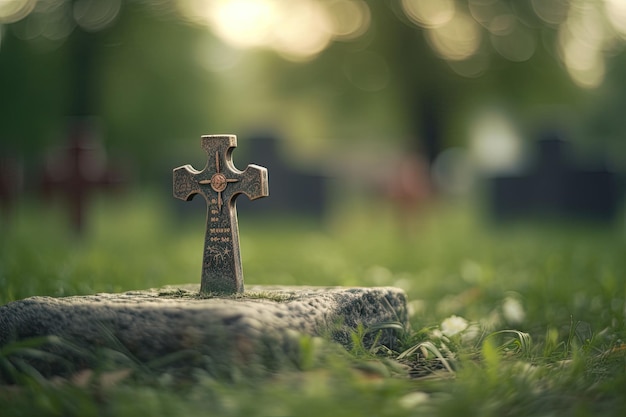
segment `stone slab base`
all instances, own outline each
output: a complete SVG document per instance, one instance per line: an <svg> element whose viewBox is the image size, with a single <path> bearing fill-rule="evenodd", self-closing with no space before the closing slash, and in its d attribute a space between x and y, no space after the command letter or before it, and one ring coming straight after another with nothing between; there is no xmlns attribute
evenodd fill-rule
<svg viewBox="0 0 626 417"><path fill-rule="evenodd" d="M0 306L0 347L44 336L40 348L49 355L45 358L22 356L41 372L55 374L98 365L103 360L127 360L141 364L161 363L176 367L185 366L208 368L215 374L229 369L235 364L261 363L266 366L286 360L294 351L296 356L302 335L327 337L350 349L354 332L358 329L371 330L364 339L365 346L375 341L393 349L397 342L398 331L406 330L408 325L405 293L401 289L389 287L372 288L251 286L241 295L225 297L200 296L198 285L185 285L113 294L102 294L58 298L46 297L33 297Z"/></svg>

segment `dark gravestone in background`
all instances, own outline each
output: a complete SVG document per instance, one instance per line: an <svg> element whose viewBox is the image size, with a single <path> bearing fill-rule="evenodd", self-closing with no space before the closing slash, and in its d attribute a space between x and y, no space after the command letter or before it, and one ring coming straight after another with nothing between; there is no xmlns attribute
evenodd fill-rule
<svg viewBox="0 0 626 417"><path fill-rule="evenodd" d="M554 132L547 132L537 144L537 153L534 163L526 174L517 176L504 176L492 178L490 182L490 207L496 220L510 220L528 217L555 216L576 219L610 222L614 220L620 205L621 193L617 175L603 167L584 168L576 166L572 161L569 150L569 143L562 139Z"/></svg>
<svg viewBox="0 0 626 417"><path fill-rule="evenodd" d="M24 183L24 170L21 158L14 153L10 151L2 149L0 152L0 223L5 219L8 221L15 204L22 191Z"/></svg>
<svg viewBox="0 0 626 417"><path fill-rule="evenodd" d="M254 202L243 200L237 202L239 212L245 212L247 216L262 215L275 215L292 214L309 216L318 219L323 218L326 210L327 191L326 186L326 178L321 175L300 170L283 155L279 147L280 143L279 139L269 134L258 134L242 139L241 143L245 143L245 161L252 160L256 163L267 168L269 175L270 197Z"/></svg>

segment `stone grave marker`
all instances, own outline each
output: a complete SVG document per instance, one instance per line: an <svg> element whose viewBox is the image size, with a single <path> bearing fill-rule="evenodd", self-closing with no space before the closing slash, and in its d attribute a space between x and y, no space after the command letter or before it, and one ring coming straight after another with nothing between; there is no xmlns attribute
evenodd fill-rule
<svg viewBox="0 0 626 417"><path fill-rule="evenodd" d="M237 145L236 136L230 135L202 136L202 147L209 158L203 171L198 171L188 164L173 170L173 191L176 198L188 201L199 193L207 202L207 216L202 268L201 292L230 294L243 292L244 286L240 252L237 215L235 198L240 194L245 194L251 201L269 195L267 169L256 165L248 165L245 171L240 171L235 168L232 161L232 151Z"/></svg>
<svg viewBox="0 0 626 417"><path fill-rule="evenodd" d="M181 372L201 368L215 377L228 376L234 367L244 372L262 368L278 368L281 362L297 358L301 335L327 337L347 348L353 344L352 333L361 327L379 329L368 333L363 342L367 348L376 342L394 349L398 345L398 329L408 330L407 300L403 290L391 287L362 288L358 287L252 286L243 293L243 280L239 252L234 198L241 193L253 199L268 195L268 178L266 169L252 165L242 172L232 165L231 153L236 144L236 137L231 135L202 136L202 145L208 156L207 166L200 172L187 165L174 170L174 196L186 200L199 193L208 201L208 212L202 280L202 285L191 284L113 294L101 294L55 298L37 296L11 302L0 307L0 347L18 341L33 339L47 342L37 347L52 353L43 363L40 354L33 358L18 357L44 375L63 375L98 365L98 358L107 352L118 352L134 363L163 363L163 367ZM55 337L41 340L42 336Z"/></svg>
<svg viewBox="0 0 626 417"><path fill-rule="evenodd" d="M311 168L307 169L299 166L295 166L293 162L282 150L280 137L269 133L258 132L249 136L246 142L247 146L241 152L267 168L272 175L272 198L251 202L244 200L239 203L239 212L245 213L249 216L278 216L291 215L306 216L313 219L322 220L327 212L328 188L331 178L328 173L323 174Z"/></svg>
<svg viewBox="0 0 626 417"><path fill-rule="evenodd" d="M13 207L21 192L24 184L24 171L21 158L11 153L5 151L0 153L0 215L5 219L9 220ZM0 221L5 220L0 218Z"/></svg>
<svg viewBox="0 0 626 417"><path fill-rule="evenodd" d="M528 171L521 175L512 175L495 177L490 180L491 184L490 204L492 213L497 220L507 220L546 215L606 222L610 222L616 217L621 199L617 175L603 166L581 167L571 162L570 145L557 132L547 131L537 143L537 154L533 164Z"/></svg>

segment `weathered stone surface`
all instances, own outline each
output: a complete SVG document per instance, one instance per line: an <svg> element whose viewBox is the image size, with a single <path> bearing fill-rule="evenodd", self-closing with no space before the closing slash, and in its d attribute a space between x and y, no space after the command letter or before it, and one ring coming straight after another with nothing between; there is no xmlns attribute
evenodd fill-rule
<svg viewBox="0 0 626 417"><path fill-rule="evenodd" d="M398 288L292 287L252 286L244 294L226 297L206 297L200 295L198 284L115 294L103 294L59 298L33 297L0 306L0 346L19 340L49 335L58 336L61 342L45 345L44 349L79 366L91 366L94 358L91 352L113 349L142 363L163 359L174 354L181 356L184 366L194 366L197 362L227 365L234 363L245 364L259 359L266 361L278 360L297 343L298 335L327 336L347 347L351 344L350 333L360 325L367 329L383 323L394 322L407 327L406 295ZM393 329L383 329L378 341L393 348L397 336ZM48 363L50 373L56 373L55 366Z"/></svg>

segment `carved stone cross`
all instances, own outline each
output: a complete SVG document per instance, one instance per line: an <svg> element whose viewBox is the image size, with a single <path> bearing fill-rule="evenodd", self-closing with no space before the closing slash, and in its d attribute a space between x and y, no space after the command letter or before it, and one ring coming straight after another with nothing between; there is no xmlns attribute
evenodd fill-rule
<svg viewBox="0 0 626 417"><path fill-rule="evenodd" d="M236 135L211 135L202 137L201 143L208 156L207 166L201 171L197 171L190 164L173 169L173 189L174 197L187 201L191 200L196 194L202 195L207 203L207 220L202 268L201 293L215 293L230 294L242 292L244 288L235 200L238 195L242 193L252 200L269 195L267 169L256 165L250 165L242 172L235 168L232 161L232 151L237 145Z"/></svg>

